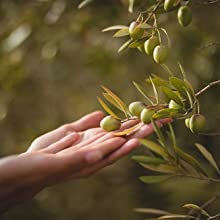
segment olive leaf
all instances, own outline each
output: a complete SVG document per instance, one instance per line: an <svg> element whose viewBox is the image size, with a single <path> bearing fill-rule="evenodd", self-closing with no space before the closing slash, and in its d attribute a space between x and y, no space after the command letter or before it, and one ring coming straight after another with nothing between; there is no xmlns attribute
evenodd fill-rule
<svg viewBox="0 0 220 220"><path fill-rule="evenodd" d="M158 209L146 208L135 208L134 211L137 212L148 214L163 215L167 215L172 214L168 212L163 210Z"/></svg>
<svg viewBox="0 0 220 220"><path fill-rule="evenodd" d="M147 29L151 29L152 27L152 26L146 23L143 23L138 26L140 28Z"/></svg>
<svg viewBox="0 0 220 220"><path fill-rule="evenodd" d="M116 99L112 98L112 96L107 93L104 92L102 93L105 99L114 106L121 111L123 110L121 108L120 105L118 105L118 103L114 100Z"/></svg>
<svg viewBox="0 0 220 220"><path fill-rule="evenodd" d="M165 164L168 162L160 158L148 156L134 156L131 158L137 162L147 164L151 164L149 165L153 164L154 165Z"/></svg>
<svg viewBox="0 0 220 220"><path fill-rule="evenodd" d="M159 128L156 122L152 119L151 122L155 132L156 132L156 134L160 141L160 143L163 147L167 147L165 145L165 138L163 134Z"/></svg>
<svg viewBox="0 0 220 220"><path fill-rule="evenodd" d="M133 41L129 46L129 48L136 48L145 44L143 43L150 37L144 37L144 38Z"/></svg>
<svg viewBox="0 0 220 220"><path fill-rule="evenodd" d="M171 88L169 85L169 81L164 79L160 77L155 74L151 74L151 79L151 80L148 78L147 80L146 78L146 81L147 83L151 83L151 81L152 80L153 81L156 87L157 86L161 86L170 87Z"/></svg>
<svg viewBox="0 0 220 220"><path fill-rule="evenodd" d="M169 215L165 215L158 218L156 219L160 220L158 219L165 219L163 220L168 219L166 220L175 219L187 219L192 218L190 219L195 219L196 217L188 215L175 214L171 214Z"/></svg>
<svg viewBox="0 0 220 220"><path fill-rule="evenodd" d="M193 98L194 96L194 95L191 90L193 89L189 88L189 85L185 83L187 82L176 77L170 77L169 79L172 86L174 86L181 95L182 97L187 98L188 98L188 96L186 91L187 89L188 93L190 93L190 96L191 94Z"/></svg>
<svg viewBox="0 0 220 220"><path fill-rule="evenodd" d="M183 67L179 61L178 64L178 65L180 69L180 71L184 79L186 79L186 73Z"/></svg>
<svg viewBox="0 0 220 220"><path fill-rule="evenodd" d="M113 117L119 120L120 120L122 119L118 117L105 103L101 98L97 97L98 100L101 105L105 111Z"/></svg>
<svg viewBox="0 0 220 220"><path fill-rule="evenodd" d="M94 1L95 0L86 0L82 1L78 6L78 9L82 9L80 8L84 7L90 3Z"/></svg>
<svg viewBox="0 0 220 220"><path fill-rule="evenodd" d="M109 89L103 86L102 85L102 89L114 99L120 107L121 111L123 111L126 117L128 118L128 116L130 113L125 103L114 93Z"/></svg>
<svg viewBox="0 0 220 220"><path fill-rule="evenodd" d="M130 35L129 30L129 28L125 28L123 29L122 29L116 32L113 36L114 37L122 37Z"/></svg>
<svg viewBox="0 0 220 220"><path fill-rule="evenodd" d="M201 153L207 160L217 172L220 176L220 171L218 166L214 158L210 152L203 146L200 144L196 143L195 145Z"/></svg>
<svg viewBox="0 0 220 220"><path fill-rule="evenodd" d="M197 205L193 204L186 204L182 206L185 208L186 208L194 210L198 212L198 211L202 213L200 214L202 214L208 217L211 217L207 211L206 211L202 208Z"/></svg>
<svg viewBox="0 0 220 220"><path fill-rule="evenodd" d="M171 174L175 174L179 172L179 168L175 166L168 164L160 164L156 165L143 163L139 163L141 166L149 170L161 173Z"/></svg>
<svg viewBox="0 0 220 220"><path fill-rule="evenodd" d="M155 85L154 82L153 82L151 77L149 77L150 80L152 85L154 94L156 99L156 104L160 103L159 102L159 98L157 90Z"/></svg>
<svg viewBox="0 0 220 220"><path fill-rule="evenodd" d="M130 128L123 130L125 131L114 133L115 136L129 136L130 135L139 129L143 124L141 122L136 125Z"/></svg>
<svg viewBox="0 0 220 220"><path fill-rule="evenodd" d="M128 26L122 25L114 25L116 26L111 26L104 29L101 31L104 32L116 30L124 29L128 29Z"/></svg>
<svg viewBox="0 0 220 220"><path fill-rule="evenodd" d="M162 85L161 90L164 94L169 100L173 100L174 101L181 106L184 106L183 102L180 97L181 96L178 96L176 92L172 91L170 88L164 87Z"/></svg>
<svg viewBox="0 0 220 220"><path fill-rule="evenodd" d="M206 172L203 169L198 161L191 155L185 152L177 146L176 147L176 151L177 153L180 157L181 158L186 162L188 163L200 173L205 174L203 175L207 176Z"/></svg>
<svg viewBox="0 0 220 220"><path fill-rule="evenodd" d="M147 184L153 184L165 181L169 179L170 178L172 177L169 175L160 175L158 176L142 176L138 178L143 182Z"/></svg>
<svg viewBox="0 0 220 220"><path fill-rule="evenodd" d="M181 117L183 115L177 112L179 111L175 109L164 108L166 109L162 109L155 113L153 116L154 119L169 118L177 117Z"/></svg>
<svg viewBox="0 0 220 220"><path fill-rule="evenodd" d="M146 139L140 139L140 144L141 144L146 147L153 152L161 156L166 160L169 160L170 158L170 157L166 149L162 147L154 142Z"/></svg>
<svg viewBox="0 0 220 220"><path fill-rule="evenodd" d="M143 87L137 83L133 81L133 84L136 88L148 101L149 102L153 105L153 103L149 96L145 93L147 92L145 92Z"/></svg>
<svg viewBox="0 0 220 220"><path fill-rule="evenodd" d="M127 46L131 45L129 44L133 42L132 41L134 40L130 39L129 40L122 44L120 48L118 49L118 53L122 52L123 51L129 47Z"/></svg>

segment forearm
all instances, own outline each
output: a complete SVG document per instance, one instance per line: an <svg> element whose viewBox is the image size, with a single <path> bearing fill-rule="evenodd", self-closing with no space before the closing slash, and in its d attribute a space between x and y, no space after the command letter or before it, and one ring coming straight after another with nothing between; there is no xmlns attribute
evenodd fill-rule
<svg viewBox="0 0 220 220"><path fill-rule="evenodd" d="M43 187L41 183L43 182L43 177L42 173L39 173L37 167L37 158L32 156L31 154L23 154L19 155L10 156L0 160L0 212L3 212L9 208L15 205L33 197L36 193L40 191ZM29 162L32 161L32 163Z"/></svg>

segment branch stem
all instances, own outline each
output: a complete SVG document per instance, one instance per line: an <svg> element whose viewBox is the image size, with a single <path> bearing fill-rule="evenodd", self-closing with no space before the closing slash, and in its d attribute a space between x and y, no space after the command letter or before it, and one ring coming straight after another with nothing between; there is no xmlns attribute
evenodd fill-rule
<svg viewBox="0 0 220 220"><path fill-rule="evenodd" d="M220 85L220 80L216 80L218 81L214 81L210 83L202 89L195 94L197 98L198 95L199 96L205 92L212 87L218 85Z"/></svg>

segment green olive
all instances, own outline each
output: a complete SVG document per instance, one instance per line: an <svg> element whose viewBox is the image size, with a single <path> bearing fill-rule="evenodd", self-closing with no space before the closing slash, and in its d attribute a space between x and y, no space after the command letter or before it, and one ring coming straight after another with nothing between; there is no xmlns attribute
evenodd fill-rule
<svg viewBox="0 0 220 220"><path fill-rule="evenodd" d="M164 63L167 59L169 54L169 50L168 47L167 47L163 45L159 45L157 46L156 46L153 52L153 57L156 63L160 64Z"/></svg>
<svg viewBox="0 0 220 220"><path fill-rule="evenodd" d="M169 103L169 109L174 109L178 110L182 109L182 106L176 103L175 101L171 100Z"/></svg>
<svg viewBox="0 0 220 220"><path fill-rule="evenodd" d="M188 129L189 127L190 118L186 118L185 120L185 124Z"/></svg>
<svg viewBox="0 0 220 220"><path fill-rule="evenodd" d="M195 133L203 132L205 129L206 122L206 118L203 115L199 114L194 114L190 119L189 123L189 127L192 132Z"/></svg>
<svg viewBox="0 0 220 220"><path fill-rule="evenodd" d="M147 55L153 55L153 52L156 46L160 44L159 38L156 36L152 36L152 37L145 41L144 46L145 51Z"/></svg>
<svg viewBox="0 0 220 220"><path fill-rule="evenodd" d="M141 38L144 33L144 29L139 27L140 23L135 21L131 23L129 27L129 32L132 39L136 40Z"/></svg>
<svg viewBox="0 0 220 220"><path fill-rule="evenodd" d="M179 24L183 27L184 27L190 24L192 20L192 13L189 7L187 6L181 6L178 11L178 12L177 16Z"/></svg>
<svg viewBox="0 0 220 220"><path fill-rule="evenodd" d="M153 115L154 115L156 111L153 109L148 109L146 108L142 110L141 115L140 117L142 122L146 124L150 123Z"/></svg>
<svg viewBox="0 0 220 220"><path fill-rule="evenodd" d="M116 119L113 117L109 115L110 116L106 116L105 119L104 117L100 123L100 127L106 131L113 131L119 129L121 125L121 121Z"/></svg>
<svg viewBox="0 0 220 220"><path fill-rule="evenodd" d="M178 4L178 1L176 0L165 0L164 5L164 10L168 12L169 11L173 11L171 10L175 9Z"/></svg>
<svg viewBox="0 0 220 220"><path fill-rule="evenodd" d="M140 117L142 110L146 107L144 103L138 101L136 102L132 102L129 106L129 111L130 111L132 115L139 117Z"/></svg>

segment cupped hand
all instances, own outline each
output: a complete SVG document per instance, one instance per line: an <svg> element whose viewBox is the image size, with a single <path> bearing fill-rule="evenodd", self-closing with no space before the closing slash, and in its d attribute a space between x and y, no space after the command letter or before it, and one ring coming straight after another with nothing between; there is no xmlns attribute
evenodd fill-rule
<svg viewBox="0 0 220 220"><path fill-rule="evenodd" d="M48 160L41 164L43 166L47 166L51 172L49 183L51 179L53 184L56 182L61 182L68 179L86 177L91 175L101 169L113 163L129 153L136 148L139 144L138 138L143 138L148 136L153 133L153 128L151 124L143 125L134 133L125 137L116 137L114 132L107 132L99 127L99 123L104 116L102 112L98 111L87 115L75 122L63 126L36 139L29 148L28 153L37 153L52 156L53 160ZM139 123L139 120L132 120L124 123L118 132L131 127ZM171 122L171 119L164 119L157 121L158 127L160 127L167 123ZM53 161L54 165L49 166L48 161Z"/></svg>

